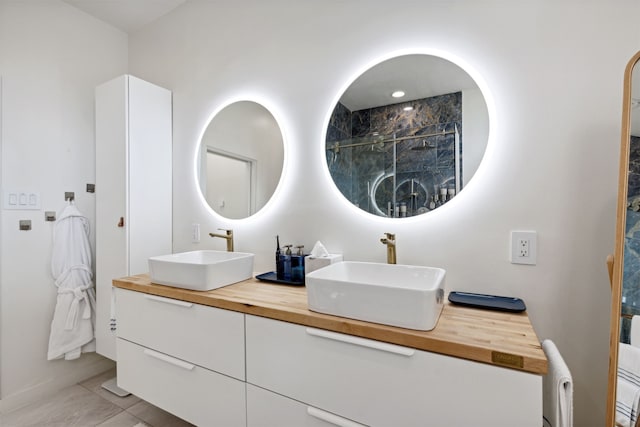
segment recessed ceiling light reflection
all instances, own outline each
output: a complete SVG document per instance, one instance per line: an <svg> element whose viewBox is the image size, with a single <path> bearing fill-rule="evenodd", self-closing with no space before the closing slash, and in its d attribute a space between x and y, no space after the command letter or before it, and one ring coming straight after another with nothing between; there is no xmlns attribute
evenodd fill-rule
<svg viewBox="0 0 640 427"><path fill-rule="evenodd" d="M402 109L405 111L409 111L413 110L413 107L411 106L407 106Z"/></svg>
<svg viewBox="0 0 640 427"><path fill-rule="evenodd" d="M404 96L405 96L405 92L400 90L399 90L392 93L391 96L395 98L400 98Z"/></svg>

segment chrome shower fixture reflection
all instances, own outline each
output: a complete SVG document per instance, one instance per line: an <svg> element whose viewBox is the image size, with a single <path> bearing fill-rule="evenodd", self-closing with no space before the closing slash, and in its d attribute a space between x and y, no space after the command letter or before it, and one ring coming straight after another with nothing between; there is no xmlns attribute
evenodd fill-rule
<svg viewBox="0 0 640 427"><path fill-rule="evenodd" d="M418 145L411 148L411 150L416 151L423 151L432 149L437 148L437 145L432 143L427 143L426 139L423 139L421 144Z"/></svg>
<svg viewBox="0 0 640 427"><path fill-rule="evenodd" d="M453 170L461 164L459 160L458 127L455 123L452 130L442 130L438 132L400 137L394 134L389 137L379 135L336 141L326 149L328 166L332 174L350 177L352 187L345 190L364 192L366 187L366 195L354 204L368 212L392 218L404 218L423 214L441 205L452 197L446 198L448 194L456 194L460 178L460 171ZM452 193L448 193L447 183L453 180L455 188ZM345 157L337 164L338 153ZM435 204L429 202L437 200L442 202ZM437 193L444 189L444 196ZM433 188L433 194L426 188ZM362 183L354 181L362 179ZM361 183L362 189L357 188Z"/></svg>

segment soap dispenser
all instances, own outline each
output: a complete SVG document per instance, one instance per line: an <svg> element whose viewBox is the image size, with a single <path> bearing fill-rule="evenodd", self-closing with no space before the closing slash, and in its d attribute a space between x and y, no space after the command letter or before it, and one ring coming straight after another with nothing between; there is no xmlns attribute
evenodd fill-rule
<svg viewBox="0 0 640 427"><path fill-rule="evenodd" d="M291 244L283 246L285 247L285 253L283 257L283 278L280 280L284 280L288 281L291 280L292 268L291 262L292 254L291 248L292 246Z"/></svg>
<svg viewBox="0 0 640 427"><path fill-rule="evenodd" d="M296 255L291 255L291 280L295 282L303 282L305 276L304 265L304 255L302 250L305 246L300 245L295 247L298 249Z"/></svg>

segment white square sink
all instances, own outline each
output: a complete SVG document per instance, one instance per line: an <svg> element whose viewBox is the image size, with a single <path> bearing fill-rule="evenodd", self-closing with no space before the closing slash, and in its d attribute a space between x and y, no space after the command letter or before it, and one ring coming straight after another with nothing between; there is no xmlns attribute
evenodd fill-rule
<svg viewBox="0 0 640 427"><path fill-rule="evenodd" d="M361 262L339 262L307 274L305 278L309 309L317 312L410 329L427 331L435 328L443 306L444 298L445 270L440 268L417 266Z"/></svg>
<svg viewBox="0 0 640 427"><path fill-rule="evenodd" d="M148 259L151 282L174 287L200 291L212 290L251 278L253 274L253 266L254 254L238 252L229 252L210 250L202 250L152 257Z"/></svg>

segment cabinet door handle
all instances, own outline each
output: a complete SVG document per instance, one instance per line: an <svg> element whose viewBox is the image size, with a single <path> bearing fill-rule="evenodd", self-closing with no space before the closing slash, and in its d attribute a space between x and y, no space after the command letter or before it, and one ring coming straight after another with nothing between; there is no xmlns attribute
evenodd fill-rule
<svg viewBox="0 0 640 427"><path fill-rule="evenodd" d="M164 354L148 349L144 349L144 354L148 356L168 363L186 370L192 371L195 365L191 364Z"/></svg>
<svg viewBox="0 0 640 427"><path fill-rule="evenodd" d="M189 308L193 306L193 303L178 300L151 295L146 294L144 298L154 301L161 302L173 305Z"/></svg>
<svg viewBox="0 0 640 427"><path fill-rule="evenodd" d="M378 350L409 357L415 353L414 349L409 348L396 345L368 339L323 330L314 328L306 328L307 334L314 336L328 339Z"/></svg>
<svg viewBox="0 0 640 427"><path fill-rule="evenodd" d="M334 414L309 406L307 410L308 415L339 427L365 427L364 425L355 422L338 416Z"/></svg>

